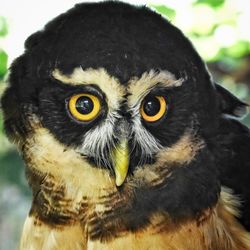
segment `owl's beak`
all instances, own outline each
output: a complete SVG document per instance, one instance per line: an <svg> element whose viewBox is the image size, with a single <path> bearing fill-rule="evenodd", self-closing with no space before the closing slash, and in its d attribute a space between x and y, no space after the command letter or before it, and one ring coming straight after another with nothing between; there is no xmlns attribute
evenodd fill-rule
<svg viewBox="0 0 250 250"><path fill-rule="evenodd" d="M119 144L115 147L111 155L112 160L113 162L113 166L115 173L115 181L117 186L121 186L124 182L126 178L128 172L129 162L129 155L128 140L124 139L122 139Z"/></svg>

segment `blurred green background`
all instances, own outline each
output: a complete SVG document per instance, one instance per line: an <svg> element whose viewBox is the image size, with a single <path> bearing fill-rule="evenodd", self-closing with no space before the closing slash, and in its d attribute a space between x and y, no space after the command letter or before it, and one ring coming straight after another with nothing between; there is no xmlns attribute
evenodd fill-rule
<svg viewBox="0 0 250 250"><path fill-rule="evenodd" d="M159 12L177 26L189 37L200 54L207 63L209 69L216 81L228 89L245 102L250 103L250 96L249 92L250 82L250 34L248 26L250 13L249 6L244 3L248 1L218 0L196 0L192 1L164 1L163 4L156 3L147 4L153 9ZM25 218L28 212L30 204L31 194L27 186L24 174L24 166L21 159L16 150L8 141L4 134L2 113L0 113L0 249L5 250L12 249L16 249L20 236L21 229ZM3 15L0 18L0 96L7 84L8 72L8 68L12 60L2 44L8 39L8 35L12 28L11 21ZM250 116L248 115L243 120L244 124L250 125Z"/></svg>

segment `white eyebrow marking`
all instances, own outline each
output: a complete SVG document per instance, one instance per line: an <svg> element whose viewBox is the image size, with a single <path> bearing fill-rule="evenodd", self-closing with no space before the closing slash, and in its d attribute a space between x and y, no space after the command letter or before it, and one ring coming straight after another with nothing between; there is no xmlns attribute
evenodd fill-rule
<svg viewBox="0 0 250 250"><path fill-rule="evenodd" d="M173 87L177 87L181 86L184 81L184 79L182 78L176 79L174 75L171 73L165 70L160 71L150 70L149 72L145 72L140 76L142 77L135 77L131 78L128 84L128 91L131 95L128 98L128 103L130 107L133 107L144 98L153 87L160 83L162 86L168 88Z"/></svg>
<svg viewBox="0 0 250 250"><path fill-rule="evenodd" d="M103 91L107 98L108 105L110 109L115 110L119 109L119 104L124 98L125 92L125 88L120 83L118 79L112 76L103 68L95 69L90 68L83 70L80 66L74 69L72 74L68 75L64 75L59 69L55 69L52 73L52 76L56 79L64 83L72 85L79 85L94 84L98 86Z"/></svg>

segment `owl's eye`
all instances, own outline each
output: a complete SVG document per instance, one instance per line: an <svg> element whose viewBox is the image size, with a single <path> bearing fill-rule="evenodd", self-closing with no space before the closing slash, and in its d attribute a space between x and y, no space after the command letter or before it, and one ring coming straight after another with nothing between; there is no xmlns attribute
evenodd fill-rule
<svg viewBox="0 0 250 250"><path fill-rule="evenodd" d="M142 103L140 111L143 119L148 122L154 122L162 118L165 113L167 109L167 106L165 98L161 96L149 96L151 97L147 97Z"/></svg>
<svg viewBox="0 0 250 250"><path fill-rule="evenodd" d="M101 105L99 100L96 96L89 94L84 94L78 94L74 95L70 98L68 106L70 112L75 119L82 121L88 121L92 120L97 117L100 111L101 107Z"/></svg>

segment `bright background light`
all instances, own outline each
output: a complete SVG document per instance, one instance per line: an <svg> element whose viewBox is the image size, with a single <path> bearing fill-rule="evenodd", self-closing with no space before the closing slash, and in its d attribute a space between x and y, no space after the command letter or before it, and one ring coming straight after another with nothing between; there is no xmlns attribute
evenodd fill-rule
<svg viewBox="0 0 250 250"><path fill-rule="evenodd" d="M191 28L200 34L206 34L218 20L226 22L228 21L236 11L240 16L238 26L235 30L226 25L217 29L215 33L216 38L213 42L214 46L227 46L233 44L235 35L240 36L245 39L250 40L250 34L248 25L250 13L250 5L248 1L242 0L226 0L226 7L222 8L221 11L216 11L204 4L199 4L196 8L192 7L193 0L184 0L146 1L139 0L135 1L131 0L126 2L138 5L142 4L153 5L165 5L175 10L176 11L176 15L173 21L184 33L189 33ZM23 52L23 45L25 40L29 35L42 28L48 21L82 1L76 0L45 0L41 1L27 0L1 0L0 5L0 16L3 16L7 18L9 29L9 35L0 39L0 45L7 53L9 57L8 64L12 63L12 60ZM201 49L201 53L205 52L205 56L213 55L218 51L212 51L208 49L209 54L205 51L203 40L202 43L198 42L196 46ZM86 2L94 2L92 1L83 1ZM207 42L211 43L208 38Z"/></svg>

